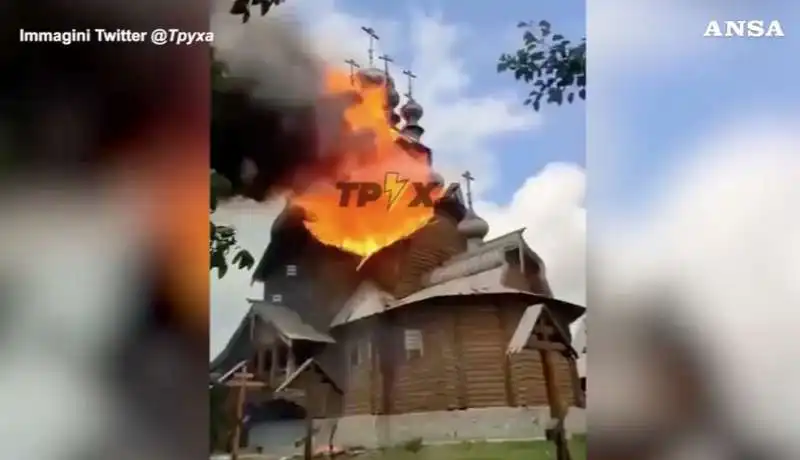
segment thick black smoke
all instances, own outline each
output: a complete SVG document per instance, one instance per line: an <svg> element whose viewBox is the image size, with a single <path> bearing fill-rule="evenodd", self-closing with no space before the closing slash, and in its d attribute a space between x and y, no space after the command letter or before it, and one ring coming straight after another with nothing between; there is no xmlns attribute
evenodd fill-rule
<svg viewBox="0 0 800 460"><path fill-rule="evenodd" d="M204 62L206 50L202 47L155 46L148 43L102 43L95 41L64 45L57 43L20 43L20 31L66 31L99 28L144 31L172 27L184 30L203 30L207 28L207 12L187 1L163 2L151 0L124 2L43 0L34 2L11 1L0 6L0 24L4 33L0 53L7 70L0 78L0 114L2 118L3 170L7 172L14 166L27 170L33 167L61 172L84 171L102 165L121 143L143 134L157 124L179 124L189 119L193 103L205 104L204 100L197 100L197 85L186 84L197 78L196 62Z"/></svg>
<svg viewBox="0 0 800 460"><path fill-rule="evenodd" d="M288 22L277 19L259 18L258 26L238 29L231 33L239 38L218 50L215 57L225 66L225 75L214 84L212 104L211 167L231 181L235 192L257 200L262 200L281 187L298 187L296 172L310 166L324 170L327 161L335 161L335 146L340 143L343 110L348 103L354 101L355 95L331 96L323 92L324 65L314 51L304 40L299 28Z"/></svg>

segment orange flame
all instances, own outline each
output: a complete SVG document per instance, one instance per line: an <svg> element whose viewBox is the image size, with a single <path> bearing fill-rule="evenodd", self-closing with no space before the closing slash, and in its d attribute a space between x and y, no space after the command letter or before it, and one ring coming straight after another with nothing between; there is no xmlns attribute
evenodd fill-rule
<svg viewBox="0 0 800 460"><path fill-rule="evenodd" d="M431 171L427 161L402 148L397 142L400 135L391 125L386 107L387 91L385 86L351 78L347 73L336 69L328 69L326 73L326 95L341 96L355 92L359 97L357 102L345 110L343 128L336 144L337 160L332 171L328 171L324 180L318 180L309 188L290 197L291 204L302 208L308 217L305 226L318 241L362 257L362 262L380 250L410 235L426 224L435 214L431 206L408 206L416 196L413 182L429 184ZM345 205L341 204L342 191L336 187L337 182L370 182L384 186L385 180L387 186L380 198L361 207L356 206L356 192L352 193L351 201ZM393 189L386 177L396 172L396 178L406 183L396 182ZM437 201L442 195L442 188L437 188L430 197Z"/></svg>

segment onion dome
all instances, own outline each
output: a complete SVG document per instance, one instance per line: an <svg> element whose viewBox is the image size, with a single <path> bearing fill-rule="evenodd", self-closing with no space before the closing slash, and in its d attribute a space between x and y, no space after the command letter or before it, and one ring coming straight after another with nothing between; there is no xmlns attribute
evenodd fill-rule
<svg viewBox="0 0 800 460"><path fill-rule="evenodd" d="M385 85L387 98L386 103L386 109L388 113L388 118L393 126L400 123L403 119L394 111L400 102L400 95L396 89L394 80L385 70L381 70L377 68L372 67L359 70L356 74L363 86L376 86Z"/></svg>
<svg viewBox="0 0 800 460"><path fill-rule="evenodd" d="M466 238L470 248L480 245L489 232L489 226L487 222L476 214L473 209L469 208L465 216L457 226L458 231Z"/></svg>
<svg viewBox="0 0 800 460"><path fill-rule="evenodd" d="M388 105L391 109L395 109L399 105L400 99L400 95L395 88L394 85L389 85L387 88L387 101Z"/></svg>
<svg viewBox="0 0 800 460"><path fill-rule="evenodd" d="M387 84L387 109L391 125L394 126L398 125L402 120L401 116L395 111L400 102L400 95L396 89L394 79L389 75L386 80Z"/></svg>
<svg viewBox="0 0 800 460"><path fill-rule="evenodd" d="M407 123L415 123L419 121L422 117L424 113L422 106L413 99L409 99L401 108L400 110L403 117Z"/></svg>
<svg viewBox="0 0 800 460"><path fill-rule="evenodd" d="M387 84L387 80L386 73L378 68L372 67L358 70L357 75L360 81L363 86L377 86Z"/></svg>
<svg viewBox="0 0 800 460"><path fill-rule="evenodd" d="M424 113L422 106L412 98L409 98L407 102L400 108L400 112L405 124L401 131L406 136L416 141L420 141L421 137L425 131L419 124L419 121L422 117Z"/></svg>

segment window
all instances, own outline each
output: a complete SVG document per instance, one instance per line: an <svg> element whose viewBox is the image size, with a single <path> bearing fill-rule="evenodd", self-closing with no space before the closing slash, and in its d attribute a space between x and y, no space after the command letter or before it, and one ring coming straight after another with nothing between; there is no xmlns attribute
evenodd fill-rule
<svg viewBox="0 0 800 460"><path fill-rule="evenodd" d="M283 300L283 298L281 294L273 294L272 297L272 302L278 304L282 302Z"/></svg>
<svg viewBox="0 0 800 460"><path fill-rule="evenodd" d="M365 339L361 339L351 345L349 359L351 368L354 368L368 362L371 356L371 348L369 340Z"/></svg>
<svg viewBox="0 0 800 460"><path fill-rule="evenodd" d="M286 276L290 277L294 277L297 276L297 265L287 265L286 268Z"/></svg>
<svg viewBox="0 0 800 460"><path fill-rule="evenodd" d="M411 329L406 329L404 335L404 345L407 359L409 360L419 358L423 356L423 335L421 330Z"/></svg>

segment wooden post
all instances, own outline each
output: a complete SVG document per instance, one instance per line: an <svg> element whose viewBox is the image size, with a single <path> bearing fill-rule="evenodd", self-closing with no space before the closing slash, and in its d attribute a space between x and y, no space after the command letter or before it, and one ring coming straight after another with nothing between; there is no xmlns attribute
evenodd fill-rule
<svg viewBox="0 0 800 460"><path fill-rule="evenodd" d="M539 351L542 361L549 407L550 411L551 422L548 426L547 438L555 443L556 451L556 460L571 460L571 456L568 449L564 424L566 416L566 411L563 400L558 392L554 358L557 351L550 349L539 349ZM539 333L541 342L549 342L553 332L545 332Z"/></svg>
<svg viewBox="0 0 800 460"><path fill-rule="evenodd" d="M244 406L246 398L246 390L249 388L260 388L264 386L263 382L250 381L255 376L247 371L247 366L245 365L240 372L233 375L232 379L227 382L226 386L236 388L237 394L235 413L236 418L231 449L231 460L238 460L239 456L239 450L241 441L242 427L244 416Z"/></svg>
<svg viewBox="0 0 800 460"><path fill-rule="evenodd" d="M457 378L457 409L462 410L467 409L469 405L466 378L466 373L463 366L463 344L461 326L461 313L462 309L451 309L454 320L454 338L456 359L455 362Z"/></svg>
<svg viewBox="0 0 800 460"><path fill-rule="evenodd" d="M500 357L503 367L504 392L505 392L506 405L510 407L517 407L514 389L510 357L506 352L506 347L502 346L500 349ZM509 319L505 309L497 307L497 311L500 322L501 333L503 337L503 345L508 344L514 331L509 331L508 325Z"/></svg>
<svg viewBox="0 0 800 460"><path fill-rule="evenodd" d="M277 386L277 371L279 363L279 352L277 342L273 342L271 350L271 364L269 378L269 386L273 387Z"/></svg>
<svg viewBox="0 0 800 460"><path fill-rule="evenodd" d="M259 376L263 375L265 371L265 347L260 345L259 344L256 354L256 370L255 374Z"/></svg>
<svg viewBox="0 0 800 460"><path fill-rule="evenodd" d="M307 384L305 389L306 417L305 423L306 427L306 437L304 445L304 460L311 460L313 457L313 437L314 433L313 424L313 416L310 401L310 392L309 390L310 384Z"/></svg>
<svg viewBox="0 0 800 460"><path fill-rule="evenodd" d="M295 359L293 348L293 343L290 341L288 341L287 356L287 360L286 373L285 378L287 379L294 372L296 368L296 364Z"/></svg>

